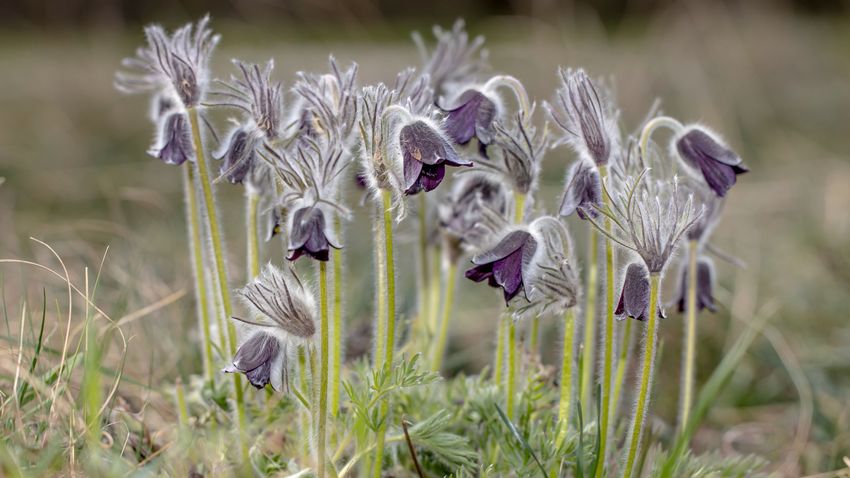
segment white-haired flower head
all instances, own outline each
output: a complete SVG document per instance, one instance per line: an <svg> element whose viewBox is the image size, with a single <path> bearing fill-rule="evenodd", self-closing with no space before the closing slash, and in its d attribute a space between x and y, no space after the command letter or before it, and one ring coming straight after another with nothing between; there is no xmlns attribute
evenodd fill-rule
<svg viewBox="0 0 850 478"><path fill-rule="evenodd" d="M576 305L580 292L578 273L575 267L576 263L572 254L572 240L564 223L553 216L541 216L530 223L529 231L537 240L539 250L531 261L528 277L530 291L527 304L517 307L515 314L516 318L537 317L549 314L561 315L568 309Z"/></svg>
<svg viewBox="0 0 850 478"><path fill-rule="evenodd" d="M678 131L671 144L671 149L675 148L678 156L689 173L695 177L703 179L707 185L720 197L724 197L736 182L738 175L749 172L748 168L744 165L740 156L728 147L724 141L715 133L702 125L686 125Z"/></svg>
<svg viewBox="0 0 850 478"><path fill-rule="evenodd" d="M611 103L602 93L583 69L576 70L559 68L560 86L557 92L555 105L547 103L545 106L551 118L565 134L561 141L569 144L581 155L585 155L590 158L599 166L607 165L616 150L619 132L615 119L617 115Z"/></svg>
<svg viewBox="0 0 850 478"><path fill-rule="evenodd" d="M240 345L232 362L224 371L228 373L243 372L254 387L261 388L270 383L275 390L286 390L288 385L288 346L306 343L312 341L316 332L315 306L313 297L305 288L292 270L283 271L268 263L257 278L236 292L252 312L252 317L258 317L257 321L233 318L245 324L248 330L245 341Z"/></svg>
<svg viewBox="0 0 850 478"><path fill-rule="evenodd" d="M487 149L487 154L478 158L477 165L499 176L506 182L512 186L513 191L524 195L528 195L537 188L540 165L548 147L548 137L545 133L546 127L539 129L531 123L534 110L534 104L530 104L527 110L520 110L506 124L496 123L495 128L496 134L491 148Z"/></svg>
<svg viewBox="0 0 850 478"><path fill-rule="evenodd" d="M462 175L454 184L450 194L446 196L439 206L438 214L439 222L448 246L449 257L452 262L456 261L463 249L476 250L484 245L492 230L493 216L501 218L498 222L502 224L507 222L509 195L507 188L493 176L488 174L479 173Z"/></svg>
<svg viewBox="0 0 850 478"><path fill-rule="evenodd" d="M445 95L452 91L456 90L459 85L474 83L481 73L489 69L488 58L488 51L482 47L485 41L482 35L470 40L463 20L457 20L450 31L437 26L433 26L433 34L436 40L436 44L433 50L429 52L421 35L417 32L413 32L413 38L422 58L423 65L422 70L423 75L427 75L433 92L439 95Z"/></svg>
<svg viewBox="0 0 850 478"><path fill-rule="evenodd" d="M329 59L329 73L319 75L302 72L297 73L297 80L293 90L296 95L296 107L292 109L293 118L288 122L295 128L296 139L303 137L322 138L326 141L335 142L347 146L357 119L357 96L356 85L358 66L354 62L345 70L340 69L332 55Z"/></svg>
<svg viewBox="0 0 850 478"><path fill-rule="evenodd" d="M576 212L581 219L594 218L598 215L596 210L602 203L602 192L600 174L598 169L589 159L579 158L569 170L565 182L565 188L559 212L560 216L569 216Z"/></svg>
<svg viewBox="0 0 850 478"><path fill-rule="evenodd" d="M695 208L692 194L683 194L677 177L660 179L650 178L646 169L636 177L627 177L619 191L612 191L608 184L608 177L603 183L603 194L608 198L607 205L597 208L598 212L611 219L612 231L608 231L595 220L589 219L601 232L620 245L637 253L643 260L650 273L656 274L662 272L678 245L680 239L702 215L702 208Z"/></svg>
<svg viewBox="0 0 850 478"><path fill-rule="evenodd" d="M209 74L209 62L212 52L221 38L210 30L208 14L195 24L189 23L180 28L170 35L159 25L150 25L145 28L147 45L138 49L135 57L126 59L121 63L130 71L120 72L116 75L115 85L121 91L129 93L147 92L156 93L164 89L169 90L181 103L186 109L198 106L206 93Z"/></svg>

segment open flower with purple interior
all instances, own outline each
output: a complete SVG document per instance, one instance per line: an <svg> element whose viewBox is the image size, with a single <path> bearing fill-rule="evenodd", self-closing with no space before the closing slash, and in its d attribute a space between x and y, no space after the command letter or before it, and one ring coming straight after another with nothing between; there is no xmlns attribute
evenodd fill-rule
<svg viewBox="0 0 850 478"><path fill-rule="evenodd" d="M404 176L404 194L411 195L422 191L428 192L437 188L444 179L446 166L472 166L472 162L459 156L452 145L447 141L439 126L426 118L419 118L411 117L398 130L398 148L402 156Z"/></svg>
<svg viewBox="0 0 850 478"><path fill-rule="evenodd" d="M528 276L533 259L538 247L537 241L527 229L516 229L505 234L496 245L474 256L472 260L474 266L465 272L465 277L478 283L487 279L489 287L502 288L506 305L522 291L527 299L529 297Z"/></svg>
<svg viewBox="0 0 850 478"><path fill-rule="evenodd" d="M234 319L243 324L246 337L238 348L231 364L223 370L228 373L243 373L254 387L261 388L270 383L275 390L287 390L288 364L288 347L311 342L316 334L315 304L312 295L306 289L292 270L283 271L268 263L259 276L243 288L237 291L238 295L248 307L256 321L234 317Z"/></svg>
<svg viewBox="0 0 850 478"><path fill-rule="evenodd" d="M581 219L594 218L598 216L597 208L601 206L602 200L602 191L599 171L589 160L579 159L569 170L565 183L565 189L559 212L561 216L569 216L576 212Z"/></svg>
<svg viewBox="0 0 850 478"><path fill-rule="evenodd" d="M700 257L697 262L696 277L696 308L697 312L707 309L712 312L716 312L717 309L713 293L714 287L714 266L710 259L706 257ZM679 292L678 290L677 308L680 313L685 312L687 303L687 297L688 265L684 263L679 274L681 278Z"/></svg>

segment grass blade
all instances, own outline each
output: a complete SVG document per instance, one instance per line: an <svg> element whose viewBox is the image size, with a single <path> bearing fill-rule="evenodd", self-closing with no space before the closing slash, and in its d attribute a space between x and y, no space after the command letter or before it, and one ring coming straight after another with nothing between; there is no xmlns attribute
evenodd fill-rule
<svg viewBox="0 0 850 478"><path fill-rule="evenodd" d="M499 406L495 404L495 407L501 419L509 429L511 433L520 443L527 453L531 455L541 472L541 475L545 478L547 477L547 473L536 455L526 440L524 439L515 426Z"/></svg>

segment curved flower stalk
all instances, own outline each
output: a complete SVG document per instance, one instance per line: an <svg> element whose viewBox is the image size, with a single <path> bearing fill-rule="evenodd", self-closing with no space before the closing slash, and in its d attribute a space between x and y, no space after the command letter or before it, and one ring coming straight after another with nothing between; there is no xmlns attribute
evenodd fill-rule
<svg viewBox="0 0 850 478"><path fill-rule="evenodd" d="M562 135L553 145L568 144L578 155L580 161L592 161L598 172L600 183L609 175L609 165L617 155L620 133L616 120L618 114L613 102L601 86L590 78L584 70L559 68L560 86L556 93L554 104L545 103L545 108ZM601 390L600 449L601 463L605 462L611 413L614 336L614 249L611 241L605 241L605 274L602 279L606 286L605 304L606 309L600 378L602 386ZM594 362L595 336L595 299L597 270L603 268L594 264L589 267L587 278L587 306L585 312L585 368L582 381L585 403L590 403L590 367ZM588 184L592 186L596 180L585 170L576 169L572 178L582 178L583 182L572 185L576 190L567 189L563 212L569 212L573 205L592 205L594 190L586 188ZM597 237L595 233L590 233L590 263L596 260ZM597 466L596 478L600 478L605 466ZM605 230L610 231L610 223L605 219ZM582 208L581 214L593 215ZM601 195L602 203L607 199Z"/></svg>

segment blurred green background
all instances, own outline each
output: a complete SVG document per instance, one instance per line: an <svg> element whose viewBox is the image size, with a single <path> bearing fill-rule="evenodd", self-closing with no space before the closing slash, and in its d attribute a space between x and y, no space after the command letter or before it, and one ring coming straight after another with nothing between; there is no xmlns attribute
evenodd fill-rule
<svg viewBox="0 0 850 478"><path fill-rule="evenodd" d="M429 2L351 1L184 1L121 2L93 1L17 1L0 3L0 178L0 258L25 259L60 267L49 251L27 239L32 236L50 244L64 259L72 277L81 281L87 266L93 276L109 246L96 302L114 318L159 302L162 307L126 323L131 340L122 400L167 408L167 399L156 396L156 387L199 370L179 171L145 155L152 134L144 98L122 96L112 88L114 70L142 41L141 26L154 20L174 28L209 11L223 39L214 61L214 76L230 75L230 57L253 61L276 60L276 77L291 86L296 70L323 71L332 52L341 63L359 62L361 84L390 79L398 69L420 62L409 33L417 29L429 40L431 24L449 25L463 16L472 35L485 35L494 72L506 72L521 79L538 102L550 98L556 86L556 66L580 66L613 80L624 123L633 129L658 97L664 112L688 121L701 121L721 132L752 169L733 190L713 243L747 263L742 269L718 260L721 312L701 315L698 372L704 380L748 319L770 313L773 330L755 344L696 440L695 447L757 452L770 457L785 476L840 468L850 449L850 125L850 20L847 1L727 2L606 1L592 2L454 0ZM477 371L489 362L500 303L490 291L462 280L448 363L454 370ZM350 251L348 289L350 353L367 349L371 304L371 236L362 214L345 239ZM5 265L0 269L6 322L0 329L10 338L23 301L40 305L43 286L50 304L63 299L63 283L31 269ZM661 427L675 415L682 318L674 313L663 325L664 344L655 410ZM220 186L219 201L224 212L234 287L243 281L242 203L238 187ZM538 203L549 212L557 206L564 172L573 157L565 148L548 154ZM402 312L415 307L413 225L402 224ZM58 317L46 326L53 342L65 329ZM586 224L569 223L580 248L586 235ZM555 365L558 349L550 340L543 361ZM266 246L267 257L278 261L282 253L276 241ZM664 294L671 301L676 281L671 272Z"/></svg>

